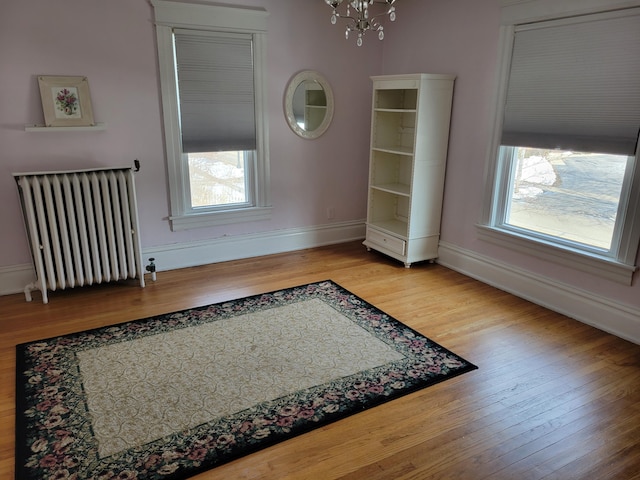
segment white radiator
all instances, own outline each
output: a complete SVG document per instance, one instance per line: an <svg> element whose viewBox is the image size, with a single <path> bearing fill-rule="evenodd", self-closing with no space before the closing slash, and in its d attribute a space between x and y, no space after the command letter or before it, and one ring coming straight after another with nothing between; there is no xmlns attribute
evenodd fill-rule
<svg viewBox="0 0 640 480"><path fill-rule="evenodd" d="M141 288L145 285L141 254L134 176L132 168L117 168L56 172L20 173L13 174L17 182L34 263L36 281L26 286L24 291L27 301L31 301L31 291L37 289L41 291L44 304L48 302L47 290L51 291L126 279L138 278Z"/></svg>

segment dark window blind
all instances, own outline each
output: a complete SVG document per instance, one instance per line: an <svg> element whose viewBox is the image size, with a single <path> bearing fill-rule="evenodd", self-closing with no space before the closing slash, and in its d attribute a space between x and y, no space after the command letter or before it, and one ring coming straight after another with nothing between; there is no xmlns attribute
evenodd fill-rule
<svg viewBox="0 0 640 480"><path fill-rule="evenodd" d="M251 35L176 30L174 31L182 143L184 153L217 151L256 150L256 140L253 61L252 40Z"/></svg>
<svg viewBox="0 0 640 480"><path fill-rule="evenodd" d="M637 147L640 124L640 9L630 9L625 11L579 17L516 27L506 102L502 138L502 145L633 155Z"/></svg>

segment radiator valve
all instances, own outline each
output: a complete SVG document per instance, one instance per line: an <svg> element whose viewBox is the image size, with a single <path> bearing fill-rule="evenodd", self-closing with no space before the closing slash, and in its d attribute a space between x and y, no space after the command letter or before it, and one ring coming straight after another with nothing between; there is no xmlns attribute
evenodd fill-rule
<svg viewBox="0 0 640 480"><path fill-rule="evenodd" d="M150 273L151 273L151 277L153 281L156 281L156 267L154 263L155 258L149 258L149 265L146 266L146 270Z"/></svg>

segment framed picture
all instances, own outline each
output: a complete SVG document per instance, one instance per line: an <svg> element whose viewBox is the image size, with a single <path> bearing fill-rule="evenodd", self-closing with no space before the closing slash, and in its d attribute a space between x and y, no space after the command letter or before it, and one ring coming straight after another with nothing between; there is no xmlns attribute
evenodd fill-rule
<svg viewBox="0 0 640 480"><path fill-rule="evenodd" d="M82 76L38 76L38 80L44 114L45 126L49 127L68 126L94 126L93 114L87 78Z"/></svg>

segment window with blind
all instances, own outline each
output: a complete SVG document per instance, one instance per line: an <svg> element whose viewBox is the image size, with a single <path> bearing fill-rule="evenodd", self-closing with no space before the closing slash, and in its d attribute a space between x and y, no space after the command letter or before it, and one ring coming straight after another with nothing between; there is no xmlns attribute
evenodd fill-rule
<svg viewBox="0 0 640 480"><path fill-rule="evenodd" d="M270 217L268 145L266 135L266 98L263 79L266 44L266 14L263 10L159 0L152 0L155 9L158 44L171 201L171 224L173 230L266 219Z"/></svg>
<svg viewBox="0 0 640 480"><path fill-rule="evenodd" d="M483 237L534 254L625 283L630 283L634 272L640 234L640 173L637 161L640 126L640 9L627 9L512 26L504 37L509 44L506 50L499 131L496 135L495 172L490 205L485 214Z"/></svg>
<svg viewBox="0 0 640 480"><path fill-rule="evenodd" d="M174 35L182 152L186 154L189 183L188 201L192 210L241 208L252 205L253 178L250 174L256 148L252 35L233 34L175 29Z"/></svg>

